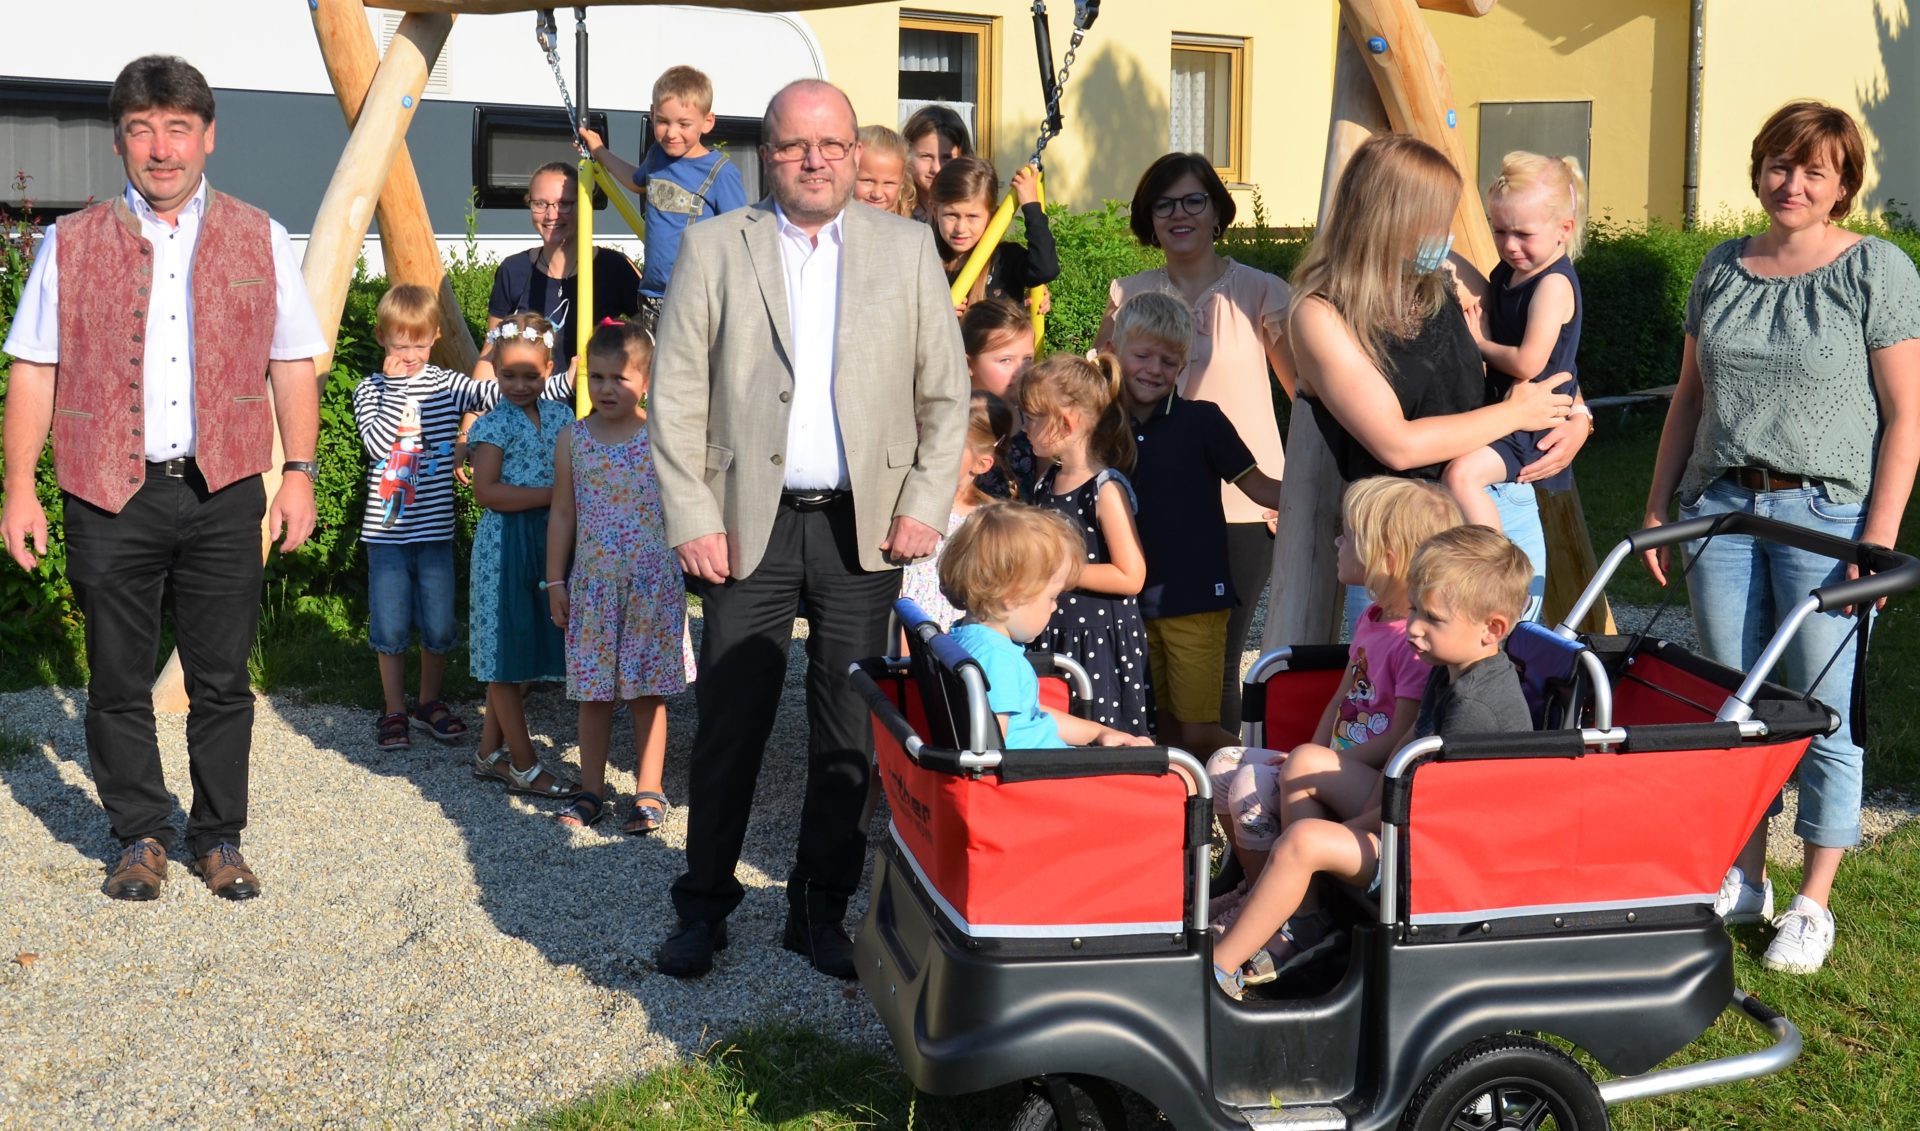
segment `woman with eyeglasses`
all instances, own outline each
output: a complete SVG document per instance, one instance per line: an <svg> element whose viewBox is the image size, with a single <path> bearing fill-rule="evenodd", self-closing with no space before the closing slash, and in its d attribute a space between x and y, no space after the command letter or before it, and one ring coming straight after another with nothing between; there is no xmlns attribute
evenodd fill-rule
<svg viewBox="0 0 1920 1131"><path fill-rule="evenodd" d="M1284 339L1290 287L1275 275L1238 263L1215 246L1235 217L1235 202L1206 157L1195 154L1170 153L1156 160L1141 177L1132 200L1130 228L1141 244L1164 251L1166 266L1114 280L1097 342L1102 349L1110 347L1114 314L1133 295L1157 291L1180 297L1194 313L1195 335L1176 387L1183 399L1213 402L1227 416L1265 474L1279 480L1284 470L1283 448L1272 397L1273 381L1291 397L1294 388L1293 367ZM1221 727L1236 733L1240 724L1240 662L1254 606L1266 584L1272 556L1272 536L1265 511L1230 484L1221 490L1227 523L1230 581L1238 601L1229 618L1222 667Z"/></svg>
<svg viewBox="0 0 1920 1131"><path fill-rule="evenodd" d="M577 197L577 171L573 165L556 161L537 168L530 181L526 198L533 229L542 242L537 246L509 257L497 267L488 306L488 332L517 311L535 311L552 324L555 338L552 359L555 372L564 372L573 364L578 313L574 310L577 282L575 210ZM594 305L589 324L596 324L603 318L623 318L637 313L639 276L631 261L616 249L595 247L593 258ZM476 378L492 377L492 346L490 341L476 368Z"/></svg>

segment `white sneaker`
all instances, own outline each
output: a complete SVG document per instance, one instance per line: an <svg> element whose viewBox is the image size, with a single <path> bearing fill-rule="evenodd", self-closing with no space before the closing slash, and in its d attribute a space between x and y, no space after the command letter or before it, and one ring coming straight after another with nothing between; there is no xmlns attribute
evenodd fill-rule
<svg viewBox="0 0 1920 1131"><path fill-rule="evenodd" d="M1827 958L1835 940L1835 921L1831 912L1803 896L1795 895L1786 912L1773 922L1778 932L1765 953L1762 964L1770 970L1799 974L1811 974L1819 970Z"/></svg>
<svg viewBox="0 0 1920 1131"><path fill-rule="evenodd" d="M1770 878L1763 873L1763 884L1757 888L1748 884L1743 870L1736 864L1726 874L1714 904L1715 911L1727 925L1768 921L1774 917L1774 893Z"/></svg>

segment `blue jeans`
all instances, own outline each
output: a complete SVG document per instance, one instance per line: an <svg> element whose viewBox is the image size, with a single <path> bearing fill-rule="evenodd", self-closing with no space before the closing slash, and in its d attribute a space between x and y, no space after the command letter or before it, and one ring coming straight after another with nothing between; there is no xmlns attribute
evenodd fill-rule
<svg viewBox="0 0 1920 1131"><path fill-rule="evenodd" d="M411 629L418 627L423 650L444 655L459 643L455 604L456 584L451 540L410 543L366 542L369 565L369 643L378 654L403 654L411 647Z"/></svg>
<svg viewBox="0 0 1920 1131"><path fill-rule="evenodd" d="M1782 618L1813 589L1842 579L1845 566L1831 559L1745 536L1723 535L1688 547L1689 556L1699 554L1687 577L1693 615L1704 656L1745 672L1752 666ZM1854 620L1837 612L1809 616L1793 638L1772 678L1786 687L1812 693L1841 716L1841 727L1832 737L1816 737L1798 767L1800 792L1795 831L1808 844L1845 849L1859 843L1864 751L1852 741L1849 713L1857 644L1848 638ZM1732 512L1754 514L1848 539L1858 539L1864 527L1864 506L1830 502L1820 487L1754 493L1723 478L1710 485L1695 503L1680 507L1681 520ZM1833 663L1817 687L1809 686L1831 659Z"/></svg>
<svg viewBox="0 0 1920 1131"><path fill-rule="evenodd" d="M1531 484L1502 483L1486 487L1498 509L1503 531L1526 555L1533 566L1534 573L1529 586L1529 600L1520 619L1526 621L1538 620L1544 596L1547 559L1544 532L1535 489ZM1345 611L1348 634L1370 601L1363 586L1350 586L1347 593Z"/></svg>

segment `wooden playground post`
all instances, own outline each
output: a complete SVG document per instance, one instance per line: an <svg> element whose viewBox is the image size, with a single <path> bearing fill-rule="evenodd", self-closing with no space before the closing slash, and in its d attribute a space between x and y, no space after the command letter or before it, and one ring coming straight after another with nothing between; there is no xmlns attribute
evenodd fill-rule
<svg viewBox="0 0 1920 1131"><path fill-rule="evenodd" d="M433 349L432 362L457 372L471 373L479 354L445 269L415 168L403 137L394 157L393 166L381 191L376 211L387 277L391 282L419 284L440 292L441 336ZM311 13L325 66L350 131L355 126L381 59L361 0L317 0Z"/></svg>

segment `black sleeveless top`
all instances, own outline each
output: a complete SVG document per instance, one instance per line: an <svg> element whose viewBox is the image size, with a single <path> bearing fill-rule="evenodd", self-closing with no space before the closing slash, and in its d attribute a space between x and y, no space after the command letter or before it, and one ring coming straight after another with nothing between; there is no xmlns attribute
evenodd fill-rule
<svg viewBox="0 0 1920 1131"><path fill-rule="evenodd" d="M1470 412L1499 400L1505 390L1493 387L1458 302L1449 291L1441 308L1408 339L1389 339L1383 370L1400 403L1405 419L1412 420ZM1446 464L1442 463L1400 471L1386 467L1339 423L1317 396L1304 395L1313 408L1318 428L1331 450L1342 477L1347 482L1378 475L1437 480Z"/></svg>

